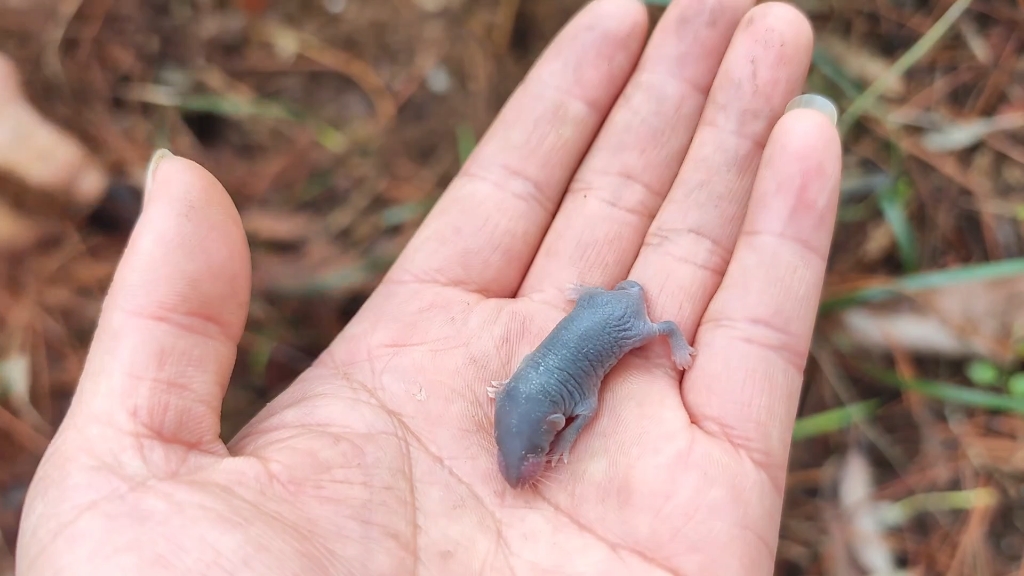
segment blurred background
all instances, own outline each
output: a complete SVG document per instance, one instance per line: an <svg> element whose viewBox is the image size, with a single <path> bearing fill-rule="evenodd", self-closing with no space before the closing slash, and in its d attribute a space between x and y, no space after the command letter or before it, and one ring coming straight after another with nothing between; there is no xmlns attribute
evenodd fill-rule
<svg viewBox="0 0 1024 576"><path fill-rule="evenodd" d="M355 313L533 61L582 0L2 0L0 4L0 150L0 564L9 575L24 491L75 387L105 291L139 208L139 192L151 150L165 146L202 164L221 180L240 208L253 252L253 304L224 409L225 441L308 365ZM1024 260L1021 256L1024 210L1024 8L1023 0L796 0L814 22L818 42L807 87L839 102L844 146L843 200L793 445L776 574L853 575L881 574L1024 575L1024 441ZM656 21L666 0L647 2Z"/></svg>

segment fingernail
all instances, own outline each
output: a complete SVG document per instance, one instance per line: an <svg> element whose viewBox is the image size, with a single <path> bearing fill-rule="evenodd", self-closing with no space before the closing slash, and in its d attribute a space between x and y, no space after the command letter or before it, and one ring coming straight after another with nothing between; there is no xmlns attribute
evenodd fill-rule
<svg viewBox="0 0 1024 576"><path fill-rule="evenodd" d="M151 185L157 169L159 165L164 159L175 156L168 150L162 148L155 151L149 162L145 182L144 195L147 193Z"/></svg>
<svg viewBox="0 0 1024 576"><path fill-rule="evenodd" d="M785 113L797 109L805 109L814 110L820 112L829 118L830 122L835 126L838 119L838 111L837 107L833 101L826 97L818 94L802 94L792 99L786 106Z"/></svg>

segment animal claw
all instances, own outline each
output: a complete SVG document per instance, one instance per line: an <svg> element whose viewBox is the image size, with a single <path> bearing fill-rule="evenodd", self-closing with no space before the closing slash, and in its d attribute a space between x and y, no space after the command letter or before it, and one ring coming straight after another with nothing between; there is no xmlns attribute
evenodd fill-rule
<svg viewBox="0 0 1024 576"><path fill-rule="evenodd" d="M550 462L553 465L557 465L559 460L568 465L569 452L567 450L559 453L556 453L552 455Z"/></svg>

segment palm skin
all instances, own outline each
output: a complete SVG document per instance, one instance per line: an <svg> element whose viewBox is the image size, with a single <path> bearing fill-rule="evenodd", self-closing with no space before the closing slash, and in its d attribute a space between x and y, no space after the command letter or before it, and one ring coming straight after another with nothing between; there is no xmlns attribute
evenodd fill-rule
<svg viewBox="0 0 1024 576"><path fill-rule="evenodd" d="M580 12L541 58L374 294L314 365L226 445L219 438L220 405L248 310L249 252L237 212L221 185L196 163L166 156L152 167L144 210L111 287L75 400L31 484L16 552L18 574L122 573L277 574L768 574L772 573L791 429L831 235L838 187L840 148L832 121L815 110L783 111L801 87L813 45L807 20L787 5L705 0L670 5L644 51L646 19L642 5L631 0L597 0ZM644 285L652 320L675 320L699 352L685 375L673 367L666 342L656 341L624 358L604 382L597 414L575 443L568 462L550 469L536 486L512 491L497 469L490 381L504 380L572 305L563 295L571 282L610 287L628 276Z"/></svg>

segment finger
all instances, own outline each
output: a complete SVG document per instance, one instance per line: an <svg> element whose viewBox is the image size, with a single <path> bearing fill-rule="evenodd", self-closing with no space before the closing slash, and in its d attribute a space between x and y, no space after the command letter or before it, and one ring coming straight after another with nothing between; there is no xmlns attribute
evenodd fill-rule
<svg viewBox="0 0 1024 576"><path fill-rule="evenodd" d="M136 441L142 439L216 453L226 453L219 438L221 401L234 363L236 348L247 318L250 284L250 256L240 217L227 193L212 175L191 161L171 156L158 159L145 194L143 210L117 270L103 308L86 365L68 418L92 426L105 426Z"/></svg>
<svg viewBox="0 0 1024 576"><path fill-rule="evenodd" d="M553 298L560 298L565 286L577 280L587 285L610 286L628 274L648 228L678 172L722 58L738 23L752 2L748 0L699 0L671 3L657 25L635 71L574 178L518 294L523 296L549 290Z"/></svg>
<svg viewBox="0 0 1024 576"><path fill-rule="evenodd" d="M837 209L841 164L841 148L833 117L829 118L819 112L799 109L786 113L774 130L759 169L748 214L726 275L706 312L699 329L700 359L684 377L682 393L687 410L694 424L745 451L778 480L781 487L807 353L809 349Z"/></svg>
<svg viewBox="0 0 1024 576"><path fill-rule="evenodd" d="M597 0L582 10L559 34L520 85L390 271L384 282L425 283L455 286L488 296L514 296L562 197L569 180L633 68L645 41L647 18L643 4L634 0Z"/></svg>
<svg viewBox="0 0 1024 576"><path fill-rule="evenodd" d="M687 338L691 338L704 309L717 288L729 260L749 198L751 186L768 136L790 99L798 94L805 81L813 46L813 34L808 20L796 9L786 4L770 2L753 7L741 22L713 84L706 107L679 175L649 230L630 276L644 285L651 297L651 318L677 321Z"/></svg>

